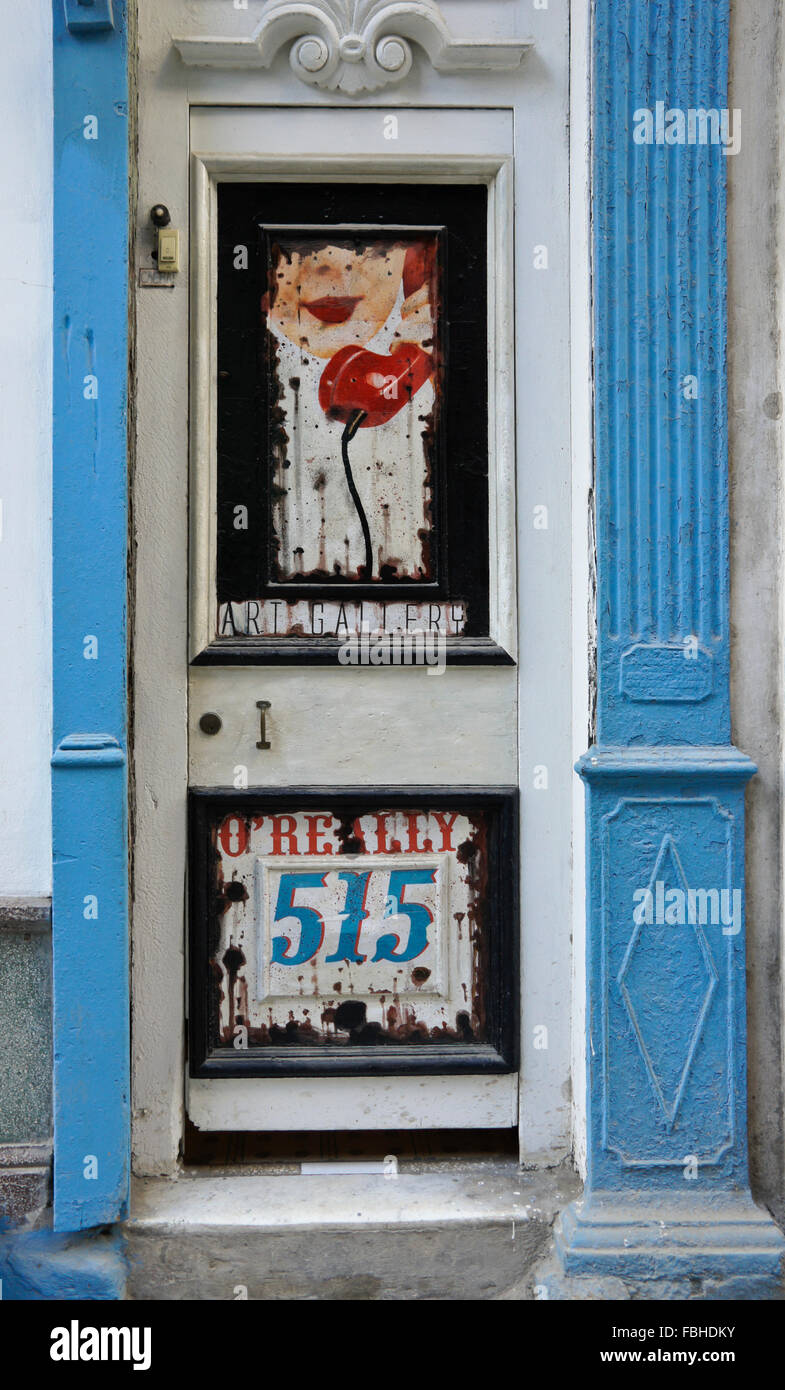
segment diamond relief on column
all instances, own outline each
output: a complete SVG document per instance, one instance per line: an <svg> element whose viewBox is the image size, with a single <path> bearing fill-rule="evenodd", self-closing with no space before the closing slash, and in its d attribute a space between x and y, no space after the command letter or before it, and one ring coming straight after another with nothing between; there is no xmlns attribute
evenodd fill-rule
<svg viewBox="0 0 785 1390"><path fill-rule="evenodd" d="M717 985L719 976L699 917L706 915L707 899L690 892L676 846L670 835L664 835L647 888L634 909L635 924L616 980L656 1097L670 1131L675 1123L696 1051Z"/></svg>

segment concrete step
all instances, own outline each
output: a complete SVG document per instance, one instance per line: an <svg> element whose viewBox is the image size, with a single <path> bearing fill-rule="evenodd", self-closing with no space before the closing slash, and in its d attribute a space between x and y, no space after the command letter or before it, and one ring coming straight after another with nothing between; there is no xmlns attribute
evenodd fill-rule
<svg viewBox="0 0 785 1390"><path fill-rule="evenodd" d="M186 1170L174 1180L154 1179L137 1182L127 1231L130 1266L129 1296L133 1299L196 1300L493 1300L521 1287L527 1272L547 1243L555 1214L577 1194L580 1185L569 1168L521 1173L514 1161L490 1161L461 1166L449 1163L401 1169L395 1177L362 1173L213 1174Z"/></svg>

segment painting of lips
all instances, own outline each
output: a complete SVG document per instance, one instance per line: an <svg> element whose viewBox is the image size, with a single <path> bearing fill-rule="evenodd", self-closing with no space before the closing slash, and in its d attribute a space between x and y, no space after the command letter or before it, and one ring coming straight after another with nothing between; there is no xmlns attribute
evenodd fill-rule
<svg viewBox="0 0 785 1390"><path fill-rule="evenodd" d="M361 302L362 296L326 296L316 300L307 301L303 300L303 307L314 317L324 324L341 324L347 322L354 312L356 305Z"/></svg>
<svg viewBox="0 0 785 1390"><path fill-rule="evenodd" d="M267 290L262 305L267 329L268 397L275 410L272 425L271 530L275 555L273 582L284 584L430 582L435 577L435 454L443 378L438 233L430 230L382 229L331 232L323 228L275 229L267 244Z"/></svg>

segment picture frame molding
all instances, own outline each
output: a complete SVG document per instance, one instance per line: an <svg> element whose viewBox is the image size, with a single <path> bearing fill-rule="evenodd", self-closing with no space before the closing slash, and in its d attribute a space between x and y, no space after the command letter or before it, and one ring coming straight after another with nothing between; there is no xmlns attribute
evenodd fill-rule
<svg viewBox="0 0 785 1390"><path fill-rule="evenodd" d="M217 354L218 300L217 189L220 182L351 182L448 184L473 182L485 184L488 191L488 341L489 636L447 640L447 660L479 664L514 664L517 658L514 348L514 304L508 288L513 282L514 201L512 156L504 154L387 155L383 163L366 156L315 156L302 154L219 153L191 151L190 315L192 324L189 370L190 439L189 444L189 660L191 664L336 664L340 639L283 638L278 644L251 637L215 641L214 634L217 552Z"/></svg>
<svg viewBox="0 0 785 1390"><path fill-rule="evenodd" d="M190 1077L199 1079L240 1078L510 1074L517 1070L519 1049L518 963L519 959L519 877L509 867L517 864L519 840L519 790L512 786L459 789L442 785L428 787L252 787L239 791L231 787L191 787L188 797L189 864L188 1068ZM496 914L487 929L488 973L485 989L490 1041L479 1043L357 1045L326 1053L324 1047L299 1046L211 1050L209 989L210 937L208 870L206 844L200 857L200 840L205 840L212 810L222 805L224 815L263 808L278 814L329 805L367 811L413 807L488 813L491 818L487 872L489 881L488 914Z"/></svg>

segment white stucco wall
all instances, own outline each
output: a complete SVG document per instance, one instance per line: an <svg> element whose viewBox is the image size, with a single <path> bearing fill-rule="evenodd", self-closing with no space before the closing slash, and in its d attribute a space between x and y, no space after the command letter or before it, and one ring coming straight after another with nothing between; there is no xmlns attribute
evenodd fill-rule
<svg viewBox="0 0 785 1390"><path fill-rule="evenodd" d="M52 185L51 8L48 0L32 0L23 10L12 4L0 5L0 360L0 500L2 504L2 538L0 542L0 897L49 894L51 875L49 766L51 715L51 569L50 548L51 490L51 189Z"/></svg>

